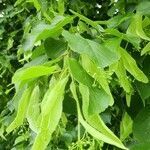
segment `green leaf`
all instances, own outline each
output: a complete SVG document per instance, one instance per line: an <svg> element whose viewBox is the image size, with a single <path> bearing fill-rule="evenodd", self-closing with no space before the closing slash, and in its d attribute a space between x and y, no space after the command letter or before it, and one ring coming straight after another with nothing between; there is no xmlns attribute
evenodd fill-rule
<svg viewBox="0 0 150 150"><path fill-rule="evenodd" d="M45 50L49 58L53 58L51 59L59 57L67 48L67 45L65 41L61 40L53 39L54 38L49 38L45 40L44 44Z"/></svg>
<svg viewBox="0 0 150 150"><path fill-rule="evenodd" d="M27 110L30 98L31 90L31 88L27 88L24 92L20 100L19 101L18 107L17 114L13 122L7 127L6 132L9 133L15 129L16 128L23 124L23 123Z"/></svg>
<svg viewBox="0 0 150 150"><path fill-rule="evenodd" d="M120 15L120 14L111 18L107 21L107 27L110 28L115 28L122 23L127 20L131 17L131 14L126 14Z"/></svg>
<svg viewBox="0 0 150 150"><path fill-rule="evenodd" d="M143 142L141 143L135 144L132 146L131 146L130 150L150 150L150 142Z"/></svg>
<svg viewBox="0 0 150 150"><path fill-rule="evenodd" d="M36 47L32 53L32 54L31 58L34 59L42 55L45 55L45 51L44 44L39 45L41 46Z"/></svg>
<svg viewBox="0 0 150 150"><path fill-rule="evenodd" d="M69 11L71 12L78 17L83 21L89 25L93 26L94 27L99 30L99 31L104 32L104 30L97 22L93 21L86 17L72 10Z"/></svg>
<svg viewBox="0 0 150 150"><path fill-rule="evenodd" d="M106 47L106 46L95 42L87 39L85 39L78 34L76 35L74 35L66 31L63 31L62 35L64 36L67 41L69 46L73 51L78 53L81 54L87 54L98 66L105 67L110 65L115 62L119 59L119 57L116 51L117 50L112 50Z"/></svg>
<svg viewBox="0 0 150 150"><path fill-rule="evenodd" d="M143 30L142 23L142 15L138 13L136 14L135 14L129 27L128 26L127 34L130 34L134 36L138 36L143 39L150 41L150 39L145 33Z"/></svg>
<svg viewBox="0 0 150 150"><path fill-rule="evenodd" d="M122 119L120 126L120 138L123 142L132 132L132 128L133 122L131 118L126 111Z"/></svg>
<svg viewBox="0 0 150 150"><path fill-rule="evenodd" d="M142 98L143 102L148 98L150 97L150 83L144 84L145 83L136 82L135 84L138 92L139 92L140 97Z"/></svg>
<svg viewBox="0 0 150 150"><path fill-rule="evenodd" d="M97 67L95 63L86 55L82 55L82 65L85 70L98 82L105 91L110 97L111 98L110 105L113 105L114 101L109 87L105 71L104 72L103 68Z"/></svg>
<svg viewBox="0 0 150 150"><path fill-rule="evenodd" d="M12 79L13 84L14 83L19 82L25 80L27 80L35 78L46 75L50 75L51 74L55 71L57 67L55 66L50 67L44 66L33 66L28 68L17 70Z"/></svg>
<svg viewBox="0 0 150 150"><path fill-rule="evenodd" d="M149 106L145 108L140 111L140 112L135 119L133 123L133 134L135 138L136 139L140 142L150 142L150 108Z"/></svg>
<svg viewBox="0 0 150 150"><path fill-rule="evenodd" d="M27 63L23 66L23 68L27 68L35 66L42 65L42 64L47 62L48 59L46 55L42 55L40 56L39 56L31 61Z"/></svg>
<svg viewBox="0 0 150 150"><path fill-rule="evenodd" d="M97 87L93 87L94 80L91 76L90 77L87 73L78 62L74 59L69 59L69 66L71 73L75 79L76 80L80 83L84 84L85 85L89 88L90 96L89 109L88 111L90 114L99 113L105 110L109 105L112 100L111 98L102 88L100 89ZM77 70L79 71L76 71Z"/></svg>
<svg viewBox="0 0 150 150"><path fill-rule="evenodd" d="M91 88L90 91L90 97L89 110L89 114L99 113L102 112L108 107L111 100L110 96L102 89L96 88Z"/></svg>
<svg viewBox="0 0 150 150"><path fill-rule="evenodd" d="M93 127L97 130L111 139L114 140L114 143L121 144L122 144L121 142L114 134L104 123L99 115L100 114L88 115L88 108L90 104L89 103L90 98L89 95L89 91L87 87L81 84L80 83L79 89L82 96L82 106L83 114L87 122Z"/></svg>
<svg viewBox="0 0 150 150"><path fill-rule="evenodd" d="M57 16L57 17L53 19L52 23L50 25L43 22L41 22L34 27L31 32L32 33L30 33L26 36L26 40L23 45L23 50L25 51L32 50L33 47L35 42L40 41L38 40L43 40L49 37L56 37L54 36L59 35L62 30L62 27L67 24L71 22L73 18L71 17L67 17Z"/></svg>
<svg viewBox="0 0 150 150"><path fill-rule="evenodd" d="M74 59L69 59L68 64L69 62L69 66L71 73L76 80L81 83L89 87L91 87L93 85L94 81L94 79L88 74L87 73L79 63Z"/></svg>
<svg viewBox="0 0 150 150"><path fill-rule="evenodd" d="M111 144L123 149L127 149L123 144L117 143L113 140L107 136L103 134L91 126L83 119L80 108L79 102L76 91L76 87L73 81L70 86L71 91L74 98L76 100L78 113L79 121L89 134L90 134L95 138L101 141L103 141L107 143Z"/></svg>
<svg viewBox="0 0 150 150"><path fill-rule="evenodd" d="M64 5L64 0L58 0L58 10L60 15L63 15L65 10Z"/></svg>
<svg viewBox="0 0 150 150"><path fill-rule="evenodd" d="M38 12L41 8L41 4L40 6L39 0L31 0L34 4L34 6L37 10Z"/></svg>
<svg viewBox="0 0 150 150"><path fill-rule="evenodd" d="M141 2L137 5L136 9L138 14L139 13L143 15L147 15L150 16L150 11L149 7L150 5L150 1L146 0Z"/></svg>
<svg viewBox="0 0 150 150"><path fill-rule="evenodd" d="M42 114L41 122L40 126L39 131L36 137L33 145L32 150L38 150L36 149L45 150L49 142L51 139L52 134L55 130L58 124L61 117L62 111L62 104L65 86L68 79L67 77L63 79L62 79L56 83L54 87L52 88L53 89L49 88L44 97L42 102L41 109L41 116Z"/></svg>
<svg viewBox="0 0 150 150"><path fill-rule="evenodd" d="M144 53L149 53L150 51L150 42L142 49L141 54L142 55L146 54Z"/></svg>
<svg viewBox="0 0 150 150"><path fill-rule="evenodd" d="M135 35L136 34L127 33L125 34L120 32L116 29L107 29L105 30L106 34L110 34L125 40L132 44L134 46L138 49L140 48L140 42L141 42L140 38Z"/></svg>
<svg viewBox="0 0 150 150"><path fill-rule="evenodd" d="M133 75L136 79L144 83L147 83L148 82L148 78L146 76L138 67L135 60L131 57L125 49L121 48L120 47L121 58L123 62L123 64L127 71Z"/></svg>

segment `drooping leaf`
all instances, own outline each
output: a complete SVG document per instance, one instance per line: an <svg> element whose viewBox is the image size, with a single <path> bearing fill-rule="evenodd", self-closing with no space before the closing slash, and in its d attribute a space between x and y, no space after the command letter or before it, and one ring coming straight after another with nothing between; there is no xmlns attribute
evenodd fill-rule
<svg viewBox="0 0 150 150"><path fill-rule="evenodd" d="M110 90L106 76L106 74L104 70L102 69L104 68L98 67L97 67L95 63L86 55L82 55L82 65L85 70L97 81L98 81L98 82L108 95L110 95L111 101L110 100L110 105L112 105L114 101L111 93Z"/></svg>
<svg viewBox="0 0 150 150"><path fill-rule="evenodd" d="M38 24L32 29L31 33L28 34L26 38L26 40L23 46L23 50L25 51L32 50L33 47L35 42L41 40L45 39L52 36L54 37L54 35L59 35L61 31L63 26L71 22L73 18L71 17L66 17L58 16L55 18L54 19L50 25L43 22L42 22Z"/></svg>
<svg viewBox="0 0 150 150"><path fill-rule="evenodd" d="M62 104L65 86L68 79L67 80L67 76L66 78L62 79L56 83L56 85L51 89L50 87L46 93L43 99L41 107L41 116L42 114L41 123L39 129L39 131L36 137L33 145L32 150L38 150L36 149L45 150L49 142L51 139L52 134L56 128L61 117L62 111Z"/></svg>
<svg viewBox="0 0 150 150"><path fill-rule="evenodd" d="M111 100L110 96L102 89L96 88L90 88L90 95L89 110L89 114L92 114L97 113L97 114L104 111L109 105Z"/></svg>
<svg viewBox="0 0 150 150"><path fill-rule="evenodd" d="M116 62L119 58L117 52L115 52L106 47L106 46L95 42L87 39L85 39L78 34L76 35L74 35L66 31L63 31L63 35L67 41L70 48L74 51L80 54L87 54L98 66L105 67L112 64L112 63Z"/></svg>
<svg viewBox="0 0 150 150"><path fill-rule="evenodd" d="M74 59L69 59L68 63L69 63L70 70L75 79L79 82L83 84L89 86L87 87L91 87L93 85L94 81L90 75L88 74L87 73L79 63Z"/></svg>
<svg viewBox="0 0 150 150"><path fill-rule="evenodd" d="M128 26L127 34L130 34L134 36L138 36L143 39L146 40L150 41L150 37L147 36L144 31L142 25L142 15L138 13L135 15L134 16L131 23L129 27Z"/></svg>
<svg viewBox="0 0 150 150"><path fill-rule="evenodd" d="M88 108L90 104L89 103L90 98L89 95L89 89L85 86L81 84L80 83L79 87L82 97L82 106L83 114L87 122L93 127L100 132L106 136L107 136L111 139L114 140L114 143L120 144L122 145L121 141L117 138L114 134L104 123L99 115L100 114L96 114L90 115L88 113Z"/></svg>
<svg viewBox="0 0 150 150"><path fill-rule="evenodd" d="M99 140L101 140L105 142L116 146L123 149L127 149L123 144L117 143L109 137L103 134L88 124L83 118L81 112L79 103L76 91L76 87L74 83L75 82L72 82L70 88L73 96L76 101L77 105L78 114L79 120L82 125L86 130L89 134L90 134L95 138Z"/></svg>
<svg viewBox="0 0 150 150"><path fill-rule="evenodd" d="M75 79L76 80L80 83L81 83L87 86L88 87L89 87L90 96L89 109L88 111L90 114L99 113L105 110L109 105L112 100L110 96L101 88L101 89L97 87L93 87L94 79L89 75L87 73L78 62L74 59L69 59L69 66L71 73ZM78 72L76 71L77 69L78 71Z"/></svg>

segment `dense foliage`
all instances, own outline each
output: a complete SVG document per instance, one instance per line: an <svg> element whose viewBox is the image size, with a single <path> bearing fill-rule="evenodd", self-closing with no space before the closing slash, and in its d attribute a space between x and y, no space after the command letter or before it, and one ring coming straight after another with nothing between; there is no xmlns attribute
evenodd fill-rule
<svg viewBox="0 0 150 150"><path fill-rule="evenodd" d="M150 144L150 73L150 1L148 0L80 0L30 0L26 1L22 0L0 0L0 104L0 149L5 150L20 150L24 149L41 150L63 150L67 149L72 150L80 149L99 150L115 150L119 149L142 150L150 150Z"/></svg>

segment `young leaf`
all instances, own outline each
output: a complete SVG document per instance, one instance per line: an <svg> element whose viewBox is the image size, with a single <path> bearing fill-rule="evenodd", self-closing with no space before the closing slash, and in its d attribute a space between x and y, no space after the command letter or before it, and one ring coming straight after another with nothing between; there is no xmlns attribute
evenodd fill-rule
<svg viewBox="0 0 150 150"><path fill-rule="evenodd" d="M126 53L126 50L122 48L120 48L121 58L123 62L123 64L127 71L133 75L136 79L142 82L146 83L148 82L148 78L146 76L138 67L135 61L128 53L127 51Z"/></svg>
<svg viewBox="0 0 150 150"><path fill-rule="evenodd" d="M95 42L87 39L85 39L78 34L76 35L74 35L66 31L63 31L62 35L64 36L67 41L70 48L74 51L80 54L87 54L98 66L105 67L110 65L117 61L119 58L117 52L115 52L106 47L106 46Z"/></svg>

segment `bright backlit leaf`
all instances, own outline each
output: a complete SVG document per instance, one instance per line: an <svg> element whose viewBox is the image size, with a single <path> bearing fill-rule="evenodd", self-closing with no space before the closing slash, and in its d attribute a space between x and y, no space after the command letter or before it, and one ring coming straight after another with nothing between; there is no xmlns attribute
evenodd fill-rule
<svg viewBox="0 0 150 150"><path fill-rule="evenodd" d="M51 74L55 71L57 67L55 66L50 67L44 66L34 66L27 68L18 70L14 75L12 79L13 84L14 83L19 82L25 80L27 80L35 78L46 75L50 75Z"/></svg>

